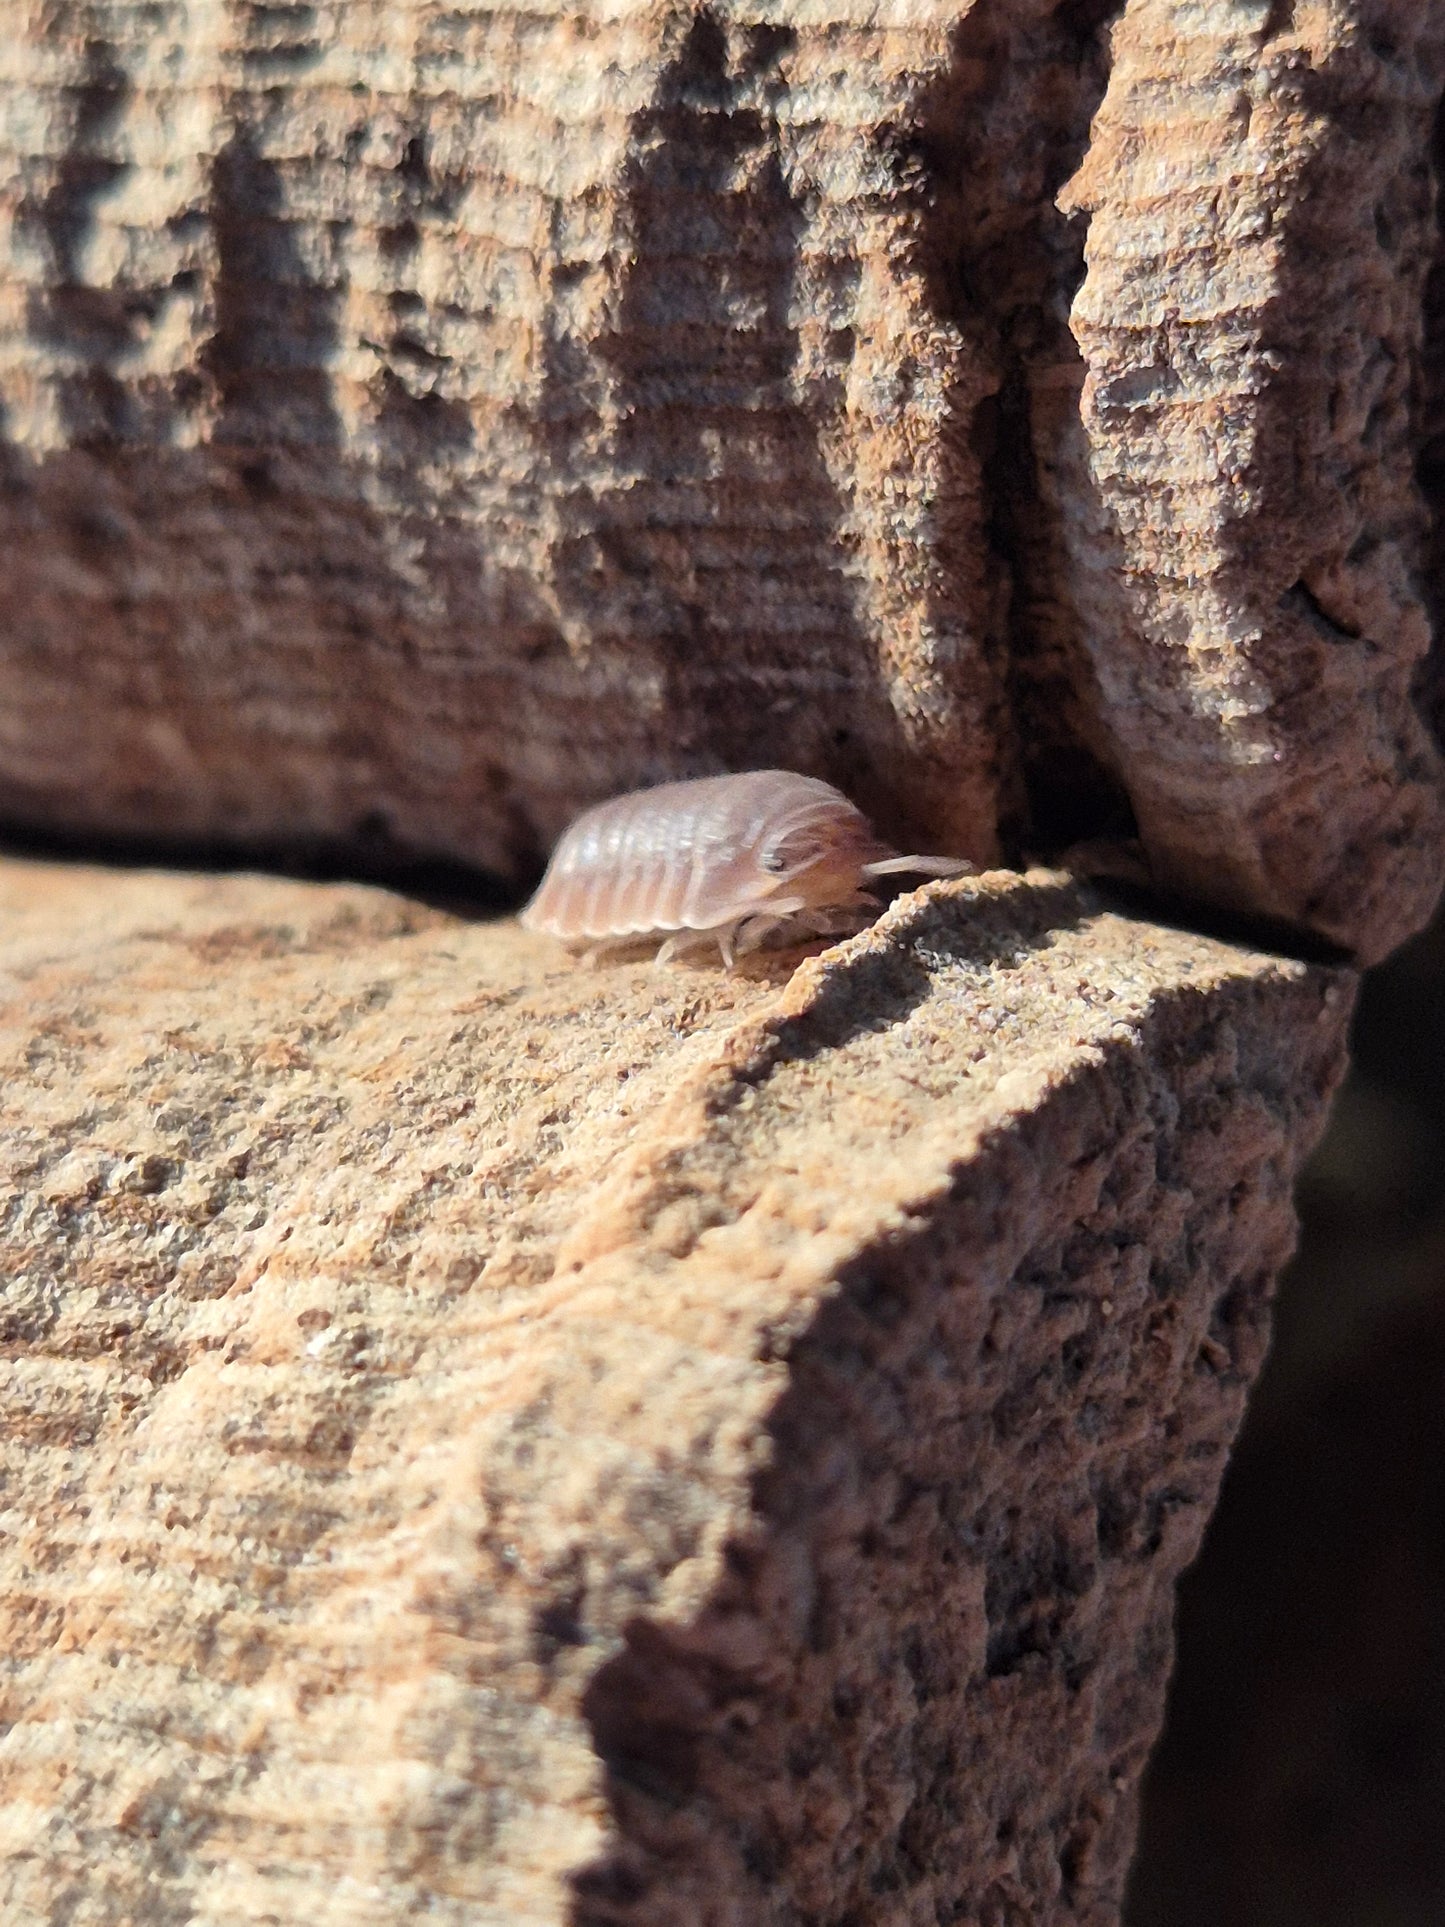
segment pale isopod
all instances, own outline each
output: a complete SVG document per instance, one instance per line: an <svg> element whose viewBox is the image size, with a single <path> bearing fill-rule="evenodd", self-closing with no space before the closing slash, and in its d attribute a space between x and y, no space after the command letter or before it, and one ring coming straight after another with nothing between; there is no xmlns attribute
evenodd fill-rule
<svg viewBox="0 0 1445 1927"><path fill-rule="evenodd" d="M961 859L897 854L878 839L866 817L834 787L819 779L776 768L664 784L615 798L583 812L561 836L539 889L521 914L522 924L570 943L600 944L655 936L667 938L658 956L664 961L683 948L716 941L727 964L782 927L811 935L839 927L838 914L874 905L865 888L868 879L901 872L953 876L973 867Z"/></svg>

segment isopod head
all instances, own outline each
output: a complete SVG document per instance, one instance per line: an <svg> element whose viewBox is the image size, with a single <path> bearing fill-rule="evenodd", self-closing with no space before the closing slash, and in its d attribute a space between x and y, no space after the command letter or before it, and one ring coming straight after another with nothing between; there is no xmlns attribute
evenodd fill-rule
<svg viewBox="0 0 1445 1927"><path fill-rule="evenodd" d="M861 899L861 882L873 864L890 859L894 853L877 837L864 814L830 786L817 781L817 799L800 794L789 811L780 811L774 824L763 827L749 854L758 872L775 878L778 895L797 900L800 909L821 909L851 905ZM811 785L817 779L798 779Z"/></svg>

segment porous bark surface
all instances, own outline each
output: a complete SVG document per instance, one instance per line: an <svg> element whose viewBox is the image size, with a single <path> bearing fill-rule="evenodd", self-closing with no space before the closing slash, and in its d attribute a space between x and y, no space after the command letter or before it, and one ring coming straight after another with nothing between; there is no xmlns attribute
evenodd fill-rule
<svg viewBox="0 0 1445 1927"><path fill-rule="evenodd" d="M1350 977L1128 919L1053 872L955 882L901 899L872 930L811 960L760 958L744 973L623 962L591 971L509 924L481 924L360 887L9 864L0 871L4 1197L0 1911L7 1921L481 1923L1112 1922L1171 1649L1172 1585L1194 1549L1263 1343L1271 1278L1292 1242L1291 1181L1340 1066Z"/></svg>
<svg viewBox="0 0 1445 1927"><path fill-rule="evenodd" d="M1113 1922L1171 1649L1172 1588L1211 1504L1292 1231L1288 1189L1339 1066L1351 979L1132 919L1054 872L937 887L802 967L581 970L545 941L354 886L10 864L0 874L3 1219L0 1915L54 1923L560 1923L588 1927ZM1155 884L1377 957L1426 917L1445 845L1426 608L1445 606L1445 256L1433 183L1445 30L1416 0L911 0L907 6L437 6L434 0L22 0L0 49L0 822L80 838L456 859L519 884L580 805L651 780L775 762L837 780L901 843L997 860L1137 840Z"/></svg>
<svg viewBox="0 0 1445 1927"><path fill-rule="evenodd" d="M1435 221L1428 152L1442 69L1439 18L1416 1L998 0L876 8L627 5L523 10L383 0L321 8L183 0L27 0L0 49L0 260L6 596L0 615L0 814L53 830L417 849L522 876L581 803L660 778L776 762L838 779L896 835L990 859L1137 829L1156 878L1184 896L1286 919L1374 958L1423 921L1441 877L1440 765L1411 697L1428 638L1417 578L1426 523L1412 464L1438 510L1438 334L1416 381Z"/></svg>

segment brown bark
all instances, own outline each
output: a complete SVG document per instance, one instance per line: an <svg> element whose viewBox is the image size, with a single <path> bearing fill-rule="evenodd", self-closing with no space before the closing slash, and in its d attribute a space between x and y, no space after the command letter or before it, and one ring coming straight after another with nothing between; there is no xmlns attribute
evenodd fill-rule
<svg viewBox="0 0 1445 1927"><path fill-rule="evenodd" d="M374 0L337 9L49 0L11 34L0 104L4 197L6 607L0 620L0 811L45 828L265 846L307 840L427 851L522 876L580 803L657 778L774 761L838 779L894 833L989 859L1138 829L1157 880L1189 897L1285 919L1374 957L1422 922L1441 877L1440 766L1410 694L1426 645L1414 452L1433 491L1434 384L1411 385L1436 230L1428 154L1442 55L1434 12L1409 0L1333 0L1325 6L921 4L881 17L634 6L601 14L440 11L426 0Z"/></svg>

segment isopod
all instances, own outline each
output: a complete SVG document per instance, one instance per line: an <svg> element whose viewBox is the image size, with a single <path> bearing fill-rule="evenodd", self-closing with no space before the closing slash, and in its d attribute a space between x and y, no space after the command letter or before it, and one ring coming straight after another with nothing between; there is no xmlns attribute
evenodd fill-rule
<svg viewBox="0 0 1445 1927"><path fill-rule="evenodd" d="M961 859L897 854L878 838L864 814L826 781L781 769L764 769L664 784L609 800L586 811L571 824L557 844L539 888L520 915L523 925L573 944L602 945L624 939L665 938L658 959L664 962L684 948L716 942L727 965L780 929L811 935L839 928L838 914L876 906L866 892L867 880L901 872L948 876L972 869Z"/></svg>

